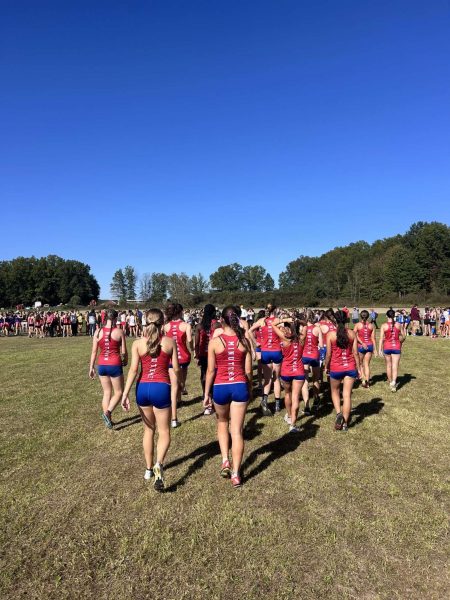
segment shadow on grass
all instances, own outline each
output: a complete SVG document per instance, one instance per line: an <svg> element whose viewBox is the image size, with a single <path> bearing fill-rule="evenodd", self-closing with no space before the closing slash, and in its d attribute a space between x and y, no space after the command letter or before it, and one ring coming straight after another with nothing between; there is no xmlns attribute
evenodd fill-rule
<svg viewBox="0 0 450 600"><path fill-rule="evenodd" d="M188 468L186 472L176 481L165 489L165 493L171 493L176 491L186 483L190 476L203 467L208 460L215 457L220 456L219 441L215 440L200 447L190 453L166 464L165 469L170 469L182 464L194 458L196 459ZM251 409L250 413L254 413L244 427L244 438L247 440L252 439L261 433L264 424L257 423L258 413L255 413L255 409ZM202 415L196 415L197 418Z"/></svg>
<svg viewBox="0 0 450 600"><path fill-rule="evenodd" d="M409 373L406 373L398 377L397 382L397 390L403 387L409 383L417 377ZM387 376L385 372L381 374L376 374L371 377L371 385L380 382L387 382Z"/></svg>
<svg viewBox="0 0 450 600"><path fill-rule="evenodd" d="M352 410L352 416L349 424L349 428L354 427L358 425L366 418L373 415L377 414L381 411L384 406L384 403L381 398L377 397L378 398L372 398L369 402L361 403Z"/></svg>
<svg viewBox="0 0 450 600"><path fill-rule="evenodd" d="M194 404L201 403L203 399L203 394L202 396L198 396L194 398L187 400L183 400L183 398L181 399L179 404L179 408L187 407L192 405Z"/></svg>
<svg viewBox="0 0 450 600"><path fill-rule="evenodd" d="M301 443L316 436L319 426L309 421L300 429L299 433L287 433L279 438L268 443L254 450L244 461L242 466L243 478L245 483L258 475L270 466L273 462L294 451L298 448ZM247 473L248 468L262 455L266 455L261 463Z"/></svg>
<svg viewBox="0 0 450 600"><path fill-rule="evenodd" d="M115 422L114 427L113 426L114 431L118 431L124 428L140 423L142 419L140 415L134 415L121 420L122 421Z"/></svg>

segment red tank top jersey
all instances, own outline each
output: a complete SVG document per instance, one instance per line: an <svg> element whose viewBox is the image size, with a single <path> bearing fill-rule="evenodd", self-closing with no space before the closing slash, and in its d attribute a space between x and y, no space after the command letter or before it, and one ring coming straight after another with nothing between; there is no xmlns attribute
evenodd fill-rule
<svg viewBox="0 0 450 600"><path fill-rule="evenodd" d="M336 331L336 327L332 322L328 321L320 321L319 325L324 325L328 327L328 330L325 334L322 329L323 345L326 346L327 337L330 332L335 331Z"/></svg>
<svg viewBox="0 0 450 600"><path fill-rule="evenodd" d="M388 323L388 327L385 332L383 344L383 350L401 350L401 345L399 337L400 331L396 326L392 327L392 323Z"/></svg>
<svg viewBox="0 0 450 600"><path fill-rule="evenodd" d="M120 355L121 341L114 340L110 334L114 330L110 328L103 328L102 330L103 334L98 343L101 350L98 360L98 365L103 365L120 366L122 363Z"/></svg>
<svg viewBox="0 0 450 600"><path fill-rule="evenodd" d="M28 316L27 322L28 320L28 325L33 325L34 323L34 317L30 316L29 318Z"/></svg>
<svg viewBox="0 0 450 600"><path fill-rule="evenodd" d="M372 338L372 331L369 327L368 323L366 322L362 322L362 327L357 331L358 337L358 346L362 347L361 346L360 339L365 346L371 344Z"/></svg>
<svg viewBox="0 0 450 600"><path fill-rule="evenodd" d="M292 342L286 346L282 345L282 350L283 358L281 366L281 376L304 376L305 374L304 367L301 359L303 352L303 346L298 342Z"/></svg>
<svg viewBox="0 0 450 600"><path fill-rule="evenodd" d="M210 328L209 332L205 331L202 326L199 333L199 348L198 353L199 357L207 357L209 343L213 335L214 331L214 326L217 322L217 319L211 320Z"/></svg>
<svg viewBox="0 0 450 600"><path fill-rule="evenodd" d="M331 341L331 349L330 372L339 372L351 370L356 370L356 364L355 359L353 353L353 341L349 338L347 347L343 349L337 346L336 338Z"/></svg>
<svg viewBox="0 0 450 600"><path fill-rule="evenodd" d="M272 324L276 317L269 317L265 319L265 325L260 328L260 332L261 338L260 337L262 351L281 351L281 343L280 339L274 331L272 325Z"/></svg>
<svg viewBox="0 0 450 600"><path fill-rule="evenodd" d="M191 359L191 355L187 347L186 338L186 332L181 330L180 326L184 321L179 320L175 321L169 321L169 329L166 335L174 339L176 345L179 364L189 363Z"/></svg>
<svg viewBox="0 0 450 600"><path fill-rule="evenodd" d="M230 336L223 334L219 337L224 346L224 350L220 353L216 354L216 363L217 371L214 384L246 383L247 379L245 373L245 362L246 352L239 350L239 341L237 336Z"/></svg>
<svg viewBox="0 0 450 600"><path fill-rule="evenodd" d="M142 383L165 383L170 384L169 371L169 364L172 357L161 349L160 354L156 357L152 357L148 354L140 357L141 370L138 381Z"/></svg>
<svg viewBox="0 0 450 600"><path fill-rule="evenodd" d="M314 359L319 359L319 346L318 348L319 338L312 332L317 325L308 325L306 328L306 335L304 348L303 353L303 357Z"/></svg>

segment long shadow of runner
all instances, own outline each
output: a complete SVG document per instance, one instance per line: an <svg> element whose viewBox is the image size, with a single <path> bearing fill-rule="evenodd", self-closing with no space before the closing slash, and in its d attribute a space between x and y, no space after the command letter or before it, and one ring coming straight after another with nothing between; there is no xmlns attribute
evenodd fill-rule
<svg viewBox="0 0 450 600"><path fill-rule="evenodd" d="M309 422L297 433L287 433L279 438L268 443L256 449L245 459L242 468L244 482L248 481L262 472L271 465L272 462L283 457L287 454L296 450L300 444L310 438L314 437L317 433L319 426ZM261 455L267 455L261 463L247 474L246 471L257 459Z"/></svg>
<svg viewBox="0 0 450 600"><path fill-rule="evenodd" d="M397 382L397 390L411 382L411 380L416 379L415 376L409 373L406 373L398 377ZM385 372L381 374L376 374L371 377L371 381L372 385L378 382L387 382L387 376Z"/></svg>
<svg viewBox="0 0 450 600"><path fill-rule="evenodd" d="M121 420L122 421L115 422L114 427L113 426L114 431L118 431L124 428L140 423L142 420L140 415L134 415Z"/></svg>
<svg viewBox="0 0 450 600"><path fill-rule="evenodd" d="M188 468L183 476L165 489L165 493L170 493L175 492L178 488L183 486L189 478L192 475L198 470L202 468L206 462L212 458L217 457L220 453L218 442L219 441L215 440L196 449L189 454L174 460L166 464L165 468L166 470L177 466L193 458L197 458ZM258 416L257 411L244 426L244 439L252 439L261 433L264 425L257 422ZM251 409L250 414L257 409Z"/></svg>
<svg viewBox="0 0 450 600"><path fill-rule="evenodd" d="M384 402L382 402L382 399L377 397L378 398L372 398L369 402L361 403L352 410L352 415L350 420L349 427L353 427L359 424L367 417L377 414L381 411L384 406Z"/></svg>

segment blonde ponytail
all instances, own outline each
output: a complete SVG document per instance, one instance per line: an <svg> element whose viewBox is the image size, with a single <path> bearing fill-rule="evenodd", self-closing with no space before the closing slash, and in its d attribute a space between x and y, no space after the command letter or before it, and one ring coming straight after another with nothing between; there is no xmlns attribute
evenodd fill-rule
<svg viewBox="0 0 450 600"><path fill-rule="evenodd" d="M144 329L144 335L147 339L147 350L149 355L153 358L159 356L161 348L161 334L164 321L164 316L161 310L157 309L151 309L145 314L146 326Z"/></svg>

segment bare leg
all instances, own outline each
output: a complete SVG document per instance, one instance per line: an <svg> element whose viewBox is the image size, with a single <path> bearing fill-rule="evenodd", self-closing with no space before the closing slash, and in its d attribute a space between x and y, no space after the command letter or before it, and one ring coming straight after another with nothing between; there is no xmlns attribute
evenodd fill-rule
<svg viewBox="0 0 450 600"><path fill-rule="evenodd" d="M331 396L334 408L338 415L341 411L340 388L340 380L330 378L331 394Z"/></svg>
<svg viewBox="0 0 450 600"><path fill-rule="evenodd" d="M308 381L310 369L306 364L305 367L305 380L304 384L302 388L302 397L304 402L305 408L308 406L309 400L309 381Z"/></svg>
<svg viewBox="0 0 450 600"><path fill-rule="evenodd" d="M392 380L392 364L391 359L392 355L385 355L386 368L387 374L387 378L390 383Z"/></svg>
<svg viewBox="0 0 450 600"><path fill-rule="evenodd" d="M318 400L320 388L320 367L312 367L313 394L314 402L317 402Z"/></svg>
<svg viewBox="0 0 450 600"><path fill-rule="evenodd" d="M398 369L401 356L400 354L395 354L391 355L391 377L390 381L395 381L396 383L398 376Z"/></svg>
<svg viewBox="0 0 450 600"><path fill-rule="evenodd" d="M164 462L167 452L169 448L171 439L170 434L170 422L171 410L168 408L162 409L154 408L154 411L158 433L157 450L156 462L162 465Z"/></svg>
<svg viewBox="0 0 450 600"><path fill-rule="evenodd" d="M304 381L300 380L295 380L292 382L291 403L291 409L290 413L291 419L291 424L294 425L298 417L299 408L300 402L300 396L304 385Z"/></svg>
<svg viewBox="0 0 450 600"><path fill-rule="evenodd" d="M232 442L232 467L234 472L239 473L242 461L244 449L243 427L247 406L247 402L236 402L232 401L230 408L230 431Z"/></svg>
<svg viewBox="0 0 450 600"><path fill-rule="evenodd" d="M169 370L169 374L171 386L171 420L177 420L177 408L179 393L179 388L176 375L175 375L174 371L171 367Z"/></svg>
<svg viewBox="0 0 450 600"><path fill-rule="evenodd" d="M112 413L120 401L121 399L124 387L124 379L122 374L120 377L111 378L111 381L113 390L113 394L110 400L108 410Z"/></svg>
<svg viewBox="0 0 450 600"><path fill-rule="evenodd" d="M214 403L217 419L217 433L222 459L222 461L228 460L229 450L229 427L230 405L222 405Z"/></svg>
<svg viewBox="0 0 450 600"><path fill-rule="evenodd" d="M274 383L274 394L275 398L280 398L281 394L281 387L280 376L281 364L273 364L273 375L272 375Z"/></svg>
<svg viewBox="0 0 450 600"><path fill-rule="evenodd" d="M105 414L108 410L111 399L112 393L112 387L111 378L108 376L100 376L99 378L102 386L103 391L102 408Z"/></svg>
<svg viewBox="0 0 450 600"><path fill-rule="evenodd" d="M143 442L143 450L147 469L151 469L153 466L155 422L155 414L152 406L146 407L139 407L139 411L140 411L144 427Z"/></svg>
<svg viewBox="0 0 450 600"><path fill-rule="evenodd" d="M351 410L351 394L355 379L352 377L345 376L343 380L343 406L342 411L344 419L347 424L349 421Z"/></svg>
<svg viewBox="0 0 450 600"><path fill-rule="evenodd" d="M363 369L364 377L367 382L368 383L370 379L370 364L372 356L372 352L368 352L364 355L363 362Z"/></svg>
<svg viewBox="0 0 450 600"><path fill-rule="evenodd" d="M292 422L292 402L291 398L292 390L292 386L291 382L283 381L282 384L284 389L285 395L285 399L284 397L286 412L289 416L291 419L291 423L294 424L294 422Z"/></svg>
<svg viewBox="0 0 450 600"><path fill-rule="evenodd" d="M271 390L272 378L272 364L268 365L267 364L263 364L262 369L263 367L264 386L263 391L265 395L269 395Z"/></svg>

